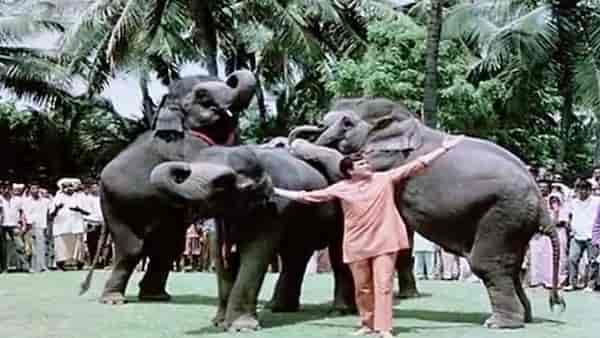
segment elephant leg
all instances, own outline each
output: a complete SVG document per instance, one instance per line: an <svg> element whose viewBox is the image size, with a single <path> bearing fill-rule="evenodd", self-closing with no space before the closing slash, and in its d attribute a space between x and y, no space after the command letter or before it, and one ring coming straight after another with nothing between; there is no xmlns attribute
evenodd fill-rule
<svg viewBox="0 0 600 338"><path fill-rule="evenodd" d="M166 290L166 283L173 261L170 257L166 257L158 255L151 255L148 266L143 278L139 284L140 289L139 292L138 297L140 301L169 301L171 297Z"/></svg>
<svg viewBox="0 0 600 338"><path fill-rule="evenodd" d="M125 303L125 290L130 277L136 265L142 256L144 241L136 236L131 230L129 225L116 219L110 212L105 212L105 219L110 228L115 247L115 263L111 272L110 276L105 284L103 292L100 298L100 303L111 304L121 304Z"/></svg>
<svg viewBox="0 0 600 338"><path fill-rule="evenodd" d="M334 275L334 297L333 306L331 312L333 314L343 315L356 313L357 310L354 293L354 284L351 272L348 266L343 263L342 251L342 247L341 243L332 243L328 249L332 268Z"/></svg>
<svg viewBox="0 0 600 338"><path fill-rule="evenodd" d="M262 228L265 233L257 235L253 240L242 243L238 243L238 248L240 255L240 267L234 284L229 296L225 318L225 326L232 331L255 330L260 328L256 312L258 294L263 283L271 257L275 254L275 249L277 246L278 239L276 235L276 229L270 229ZM282 225L277 224L278 227Z"/></svg>
<svg viewBox="0 0 600 338"><path fill-rule="evenodd" d="M213 237L211 243L211 254L215 259L215 264L217 276L218 300L218 307L217 312L212 321L213 324L218 327L225 327L225 320L228 301L237 276L239 271L240 261L240 257L237 252L230 255L227 259L226 265L224 262L218 239L220 235L217 230L216 236L210 236Z"/></svg>
<svg viewBox="0 0 600 338"><path fill-rule="evenodd" d="M139 284L140 288L138 298L142 301L169 301L171 297L166 290L166 283L174 261L178 259L183 251L185 243L185 228L183 224L183 220L170 226L162 225L162 229L151 237L151 241L148 241L149 262L147 270Z"/></svg>
<svg viewBox="0 0 600 338"><path fill-rule="evenodd" d="M527 308L523 306L516 284L528 236L518 234L523 227L518 223L522 222L518 214L508 217L504 211L505 206L496 206L485 215L480 223L470 257L473 272L484 281L491 303L492 309L492 315L483 325L489 328L522 328L527 315Z"/></svg>
<svg viewBox="0 0 600 338"><path fill-rule="evenodd" d="M281 252L282 267L270 305L272 312L294 312L299 310L300 304L301 285L304 277L308 262L314 251L306 250L302 252L295 251L291 252Z"/></svg>
<svg viewBox="0 0 600 338"><path fill-rule="evenodd" d="M417 289L413 266L414 266L414 259L412 255L412 249L407 250L403 250L399 252L396 262L396 268L398 277L398 285L399 291L396 297L403 299L417 297L420 295Z"/></svg>

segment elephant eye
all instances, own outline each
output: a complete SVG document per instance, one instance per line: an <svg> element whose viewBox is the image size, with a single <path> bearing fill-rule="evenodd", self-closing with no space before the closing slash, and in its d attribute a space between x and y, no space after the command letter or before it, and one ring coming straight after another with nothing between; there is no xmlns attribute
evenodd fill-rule
<svg viewBox="0 0 600 338"><path fill-rule="evenodd" d="M342 125L346 128L350 128L354 126L353 120L352 122L348 117L344 117L342 121Z"/></svg>

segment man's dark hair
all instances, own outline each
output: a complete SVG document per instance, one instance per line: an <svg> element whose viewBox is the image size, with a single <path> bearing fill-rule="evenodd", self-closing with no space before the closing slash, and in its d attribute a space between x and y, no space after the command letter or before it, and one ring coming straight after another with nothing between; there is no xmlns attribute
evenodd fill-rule
<svg viewBox="0 0 600 338"><path fill-rule="evenodd" d="M578 190L592 190L592 184L584 178L579 178L581 179L578 179L575 185L575 189Z"/></svg>
<svg viewBox="0 0 600 338"><path fill-rule="evenodd" d="M340 161L339 165L339 169L342 175L346 178L350 178L351 176L349 172L349 171L353 169L354 165L354 162L350 156L346 156Z"/></svg>
<svg viewBox="0 0 600 338"><path fill-rule="evenodd" d="M354 162L361 160L364 158L360 153L350 155L346 156L340 161L339 165L339 169L342 174L345 178L351 178L349 171L353 169L354 167Z"/></svg>

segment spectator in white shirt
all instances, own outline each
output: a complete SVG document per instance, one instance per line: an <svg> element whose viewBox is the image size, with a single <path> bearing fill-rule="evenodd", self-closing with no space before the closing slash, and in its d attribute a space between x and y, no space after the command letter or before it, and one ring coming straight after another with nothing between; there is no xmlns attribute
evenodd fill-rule
<svg viewBox="0 0 600 338"><path fill-rule="evenodd" d="M22 194L24 186L20 184L13 184L12 189L6 188L3 194L0 198L0 203L2 211L2 224L4 240L4 261L0 267L3 271L9 268L11 262L16 261L17 270L25 271L29 271L29 265L25 257L25 246L20 233L24 230L22 207Z"/></svg>
<svg viewBox="0 0 600 338"><path fill-rule="evenodd" d="M23 211L28 224L31 229L33 242L32 249L32 257L31 259L32 271L37 272L42 272L47 270L46 261L46 250L47 224L48 216L51 205L51 201L41 196L39 185L35 184L31 184L29 191L29 196L23 200Z"/></svg>
<svg viewBox="0 0 600 338"><path fill-rule="evenodd" d="M89 214L85 209L86 204L81 195L75 193L75 185L69 181L61 185L62 191L58 191L53 201L51 213L53 220L53 231L56 259L56 264L60 270L64 270L67 263L74 261L79 269L83 269L83 251L84 215Z"/></svg>
<svg viewBox="0 0 600 338"><path fill-rule="evenodd" d="M434 244L419 234L415 232L414 236L413 253L415 260L415 276L419 279L424 279L426 280L433 279L434 267Z"/></svg>
<svg viewBox="0 0 600 338"><path fill-rule="evenodd" d="M580 179L575 186L575 190L577 197L570 202L568 212L570 216L570 221L571 235L569 257L569 279L570 285L565 288L565 292L577 289L578 266L583 253L587 251L587 257L591 257L592 243L592 231L597 213L600 206L600 198L591 195L592 189L592 185L588 180Z"/></svg>
<svg viewBox="0 0 600 338"><path fill-rule="evenodd" d="M85 199L86 205L84 209L90 214L84 216L84 220L86 225L86 241L89 257L89 265L93 264L93 260L96 253L99 239L103 222L103 216L101 208L99 193L99 187L97 183L90 183L87 188L87 192L85 195Z"/></svg>

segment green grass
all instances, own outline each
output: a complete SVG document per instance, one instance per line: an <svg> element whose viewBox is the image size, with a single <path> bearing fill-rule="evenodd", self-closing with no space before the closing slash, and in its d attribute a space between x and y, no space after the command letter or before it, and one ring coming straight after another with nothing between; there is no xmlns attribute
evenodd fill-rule
<svg viewBox="0 0 600 338"><path fill-rule="evenodd" d="M175 273L170 276L169 291L175 297L171 303L136 303L135 296L141 274L135 273L127 296L132 302L122 306L110 306L99 304L96 299L107 276L107 272L97 272L92 289L84 296L77 296L78 286L84 275L80 272L52 272L43 274L0 274L0 337L22 338L31 337L83 338L94 337L118 338L177 337L330 337L347 337L356 322L356 316L327 317L333 279L328 274L308 276L303 289L303 311L290 314L272 314L265 310L259 314L264 328L256 333L228 334L211 327L210 321L216 309L216 281L214 275L197 273ZM480 326L490 311L485 290L480 284L436 281L420 283L420 289L426 296L397 303L394 308L394 326L397 337L432 337L439 338L474 337L525 337L529 338L572 337L600 337L600 293L566 293L567 311L562 314L551 313L548 308L546 290L526 290L533 303L535 322L520 330L491 331ZM267 301L272 291L276 275L269 275L260 298Z"/></svg>

